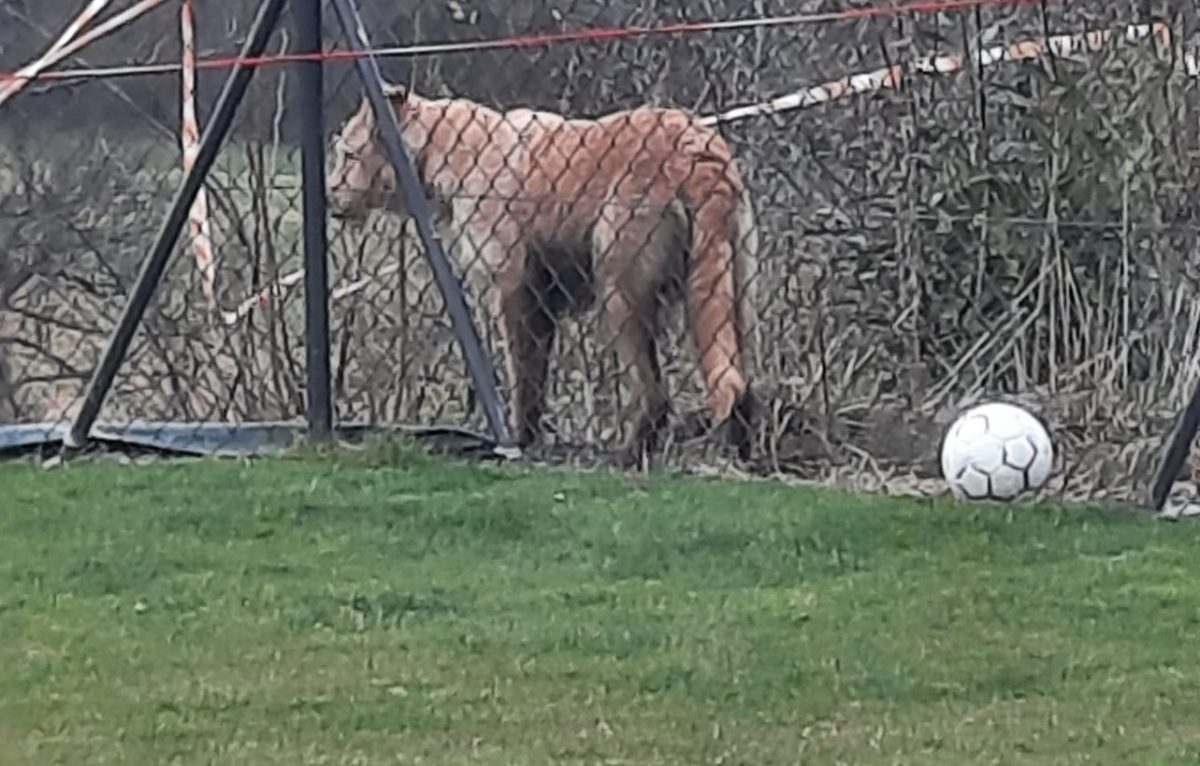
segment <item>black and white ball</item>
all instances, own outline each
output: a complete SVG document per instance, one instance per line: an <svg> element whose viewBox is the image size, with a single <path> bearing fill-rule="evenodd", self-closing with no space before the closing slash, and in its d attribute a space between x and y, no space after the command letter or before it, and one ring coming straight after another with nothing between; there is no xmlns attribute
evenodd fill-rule
<svg viewBox="0 0 1200 766"><path fill-rule="evenodd" d="M942 445L941 460L943 475L956 499L976 500L1009 500L1041 488L1049 479L1053 464L1053 446L1049 434L1039 419L1021 407L1008 403L992 402L973 407L961 415L947 431Z"/></svg>

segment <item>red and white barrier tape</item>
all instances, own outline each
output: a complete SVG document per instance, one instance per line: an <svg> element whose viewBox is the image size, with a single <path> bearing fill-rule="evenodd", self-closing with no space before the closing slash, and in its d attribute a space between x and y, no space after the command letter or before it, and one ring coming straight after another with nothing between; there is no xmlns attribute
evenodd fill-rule
<svg viewBox="0 0 1200 766"><path fill-rule="evenodd" d="M60 36L40 58L23 67L10 79L0 82L0 104L20 90L29 82L35 79L52 63L50 57L58 50L68 44L105 9L112 0L92 0L67 27Z"/></svg>
<svg viewBox="0 0 1200 766"><path fill-rule="evenodd" d="M283 295L302 281L305 273L302 268L285 275L253 295L243 300L234 311L223 312L222 317L226 325L231 325L251 314L255 310L266 306L270 301L272 293ZM331 300L337 301L361 291L380 278L394 274L400 270L398 264L394 262L382 267L377 273L344 283L334 288L330 294Z"/></svg>
<svg viewBox="0 0 1200 766"><path fill-rule="evenodd" d="M112 0L92 0L66 28L57 40L55 40L43 56L22 68L9 80L0 82L0 104L39 75L49 65L49 58L54 52L68 44L105 9Z"/></svg>
<svg viewBox="0 0 1200 766"><path fill-rule="evenodd" d="M88 45L125 26L166 1L162 0L143 0L101 23L89 32L75 36L107 6L108 1L94 0L77 18L55 44L41 57L25 67L16 74L0 79L0 105L22 90L30 83L44 76L46 69L73 55ZM67 39L67 32L72 33L71 40Z"/></svg>
<svg viewBox="0 0 1200 766"><path fill-rule="evenodd" d="M200 148L200 131L196 107L196 50L193 0L183 0L181 6L182 88L182 115L181 138L184 173L189 172L194 164ZM215 310L217 305L215 290L215 260L208 214L208 203L205 189L202 185L189 212L189 230L197 266L201 279L202 292L210 310Z"/></svg>
<svg viewBox="0 0 1200 766"><path fill-rule="evenodd" d="M735 108L716 115L706 116L699 121L709 126L741 119L812 107L852 95L898 87L906 73L904 66L897 65L854 75L787 94L762 103ZM1066 34L1018 42L1005 46L993 46L976 51L968 60L973 66L987 67L1002 63L1024 61L1040 58L1048 52L1057 57L1064 57L1082 52L1096 52L1114 39L1115 30L1095 30L1076 34ZM1159 54L1169 53L1172 46L1172 34L1166 24L1160 22L1152 24L1130 25L1124 28L1124 39L1132 43L1152 38L1159 44ZM917 59L909 68L911 72L927 74L946 74L962 70L968 59L959 53ZM1200 73L1193 55L1189 66L1185 57L1188 74L1195 76Z"/></svg>
<svg viewBox="0 0 1200 766"><path fill-rule="evenodd" d="M64 46L70 42L95 20L106 8L112 0L92 0L66 28L57 40L51 45L50 52Z"/></svg>

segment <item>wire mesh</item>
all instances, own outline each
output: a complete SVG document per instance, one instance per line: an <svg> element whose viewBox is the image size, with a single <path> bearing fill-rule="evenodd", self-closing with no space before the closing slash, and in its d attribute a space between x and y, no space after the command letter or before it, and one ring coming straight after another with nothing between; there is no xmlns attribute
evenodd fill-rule
<svg viewBox="0 0 1200 766"><path fill-rule="evenodd" d="M1133 497L1149 479L1164 434L1196 375L1196 241L1197 101L1194 10L1177 3L1013 4L662 35L596 36L533 46L527 35L840 11L843 3L591 1L362 2L360 6L376 46L525 39L450 53L388 56L380 61L389 80L428 98L467 99L484 115L523 107L588 119L652 105L708 116L891 66L904 73L886 88L851 78L846 98L716 123L755 208L759 246L754 283L759 344L750 378L760 404L753 470L888 489L935 486L940 432L963 407L982 398L1015 398L1049 421L1060 450L1055 490L1073 498ZM178 179L178 95L171 75L36 84L5 107L0 120L3 147L0 243L4 250L0 421L41 422L67 417ZM228 327L204 308L194 264L183 245L104 415L107 420L267 421L297 417L303 409L298 180L287 67L264 66L209 190L221 306L246 314ZM335 220L330 225L335 404L339 422L483 425L452 333L410 221L382 210L361 226ZM576 316L558 316L545 393L545 428L533 452L548 459L610 460L631 436L631 382L605 328L602 296ZM671 415L659 447L668 462L694 468L719 457L699 361L682 306L666 314L657 350ZM445 230L512 407L514 382L505 364L501 314L487 296L506 272L473 267L459 227ZM172 60L177 39L172 11L162 11L86 53L88 64ZM12 71L47 43L73 8L46 1L0 29L1 69ZM198 10L200 55L230 54L253 11L252 3L230 2ZM349 64L328 65L328 130L333 134L360 106L361 91ZM985 53L995 47L1100 30L1071 49L994 63ZM470 199L512 214L525 204L505 188ZM444 148L465 168L479 169L478 150L464 135ZM628 146L572 155L566 164L576 176ZM965 56L966 65L948 72L919 64L935 54ZM201 120L222 73L201 73ZM1170 38L1127 34L1131 26L1158 22ZM466 203L440 192L431 173L430 193L449 212ZM612 257L612 250L592 248L589 266ZM343 41L331 18L326 39Z"/></svg>

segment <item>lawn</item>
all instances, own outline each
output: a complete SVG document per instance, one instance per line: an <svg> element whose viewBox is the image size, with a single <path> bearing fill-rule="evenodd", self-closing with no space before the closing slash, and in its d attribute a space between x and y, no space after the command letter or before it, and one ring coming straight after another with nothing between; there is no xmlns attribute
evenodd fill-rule
<svg viewBox="0 0 1200 766"><path fill-rule="evenodd" d="M1194 565L1200 527L1090 510L978 507L861 497L763 483L739 484L660 476L640 481L609 475L448 464L394 446L265 462L193 462L128 468L98 462L49 472L27 465L0 466L0 764L550 764L738 764L1195 763L1200 756L1200 727L1192 707L1200 693L1200 582Z"/></svg>

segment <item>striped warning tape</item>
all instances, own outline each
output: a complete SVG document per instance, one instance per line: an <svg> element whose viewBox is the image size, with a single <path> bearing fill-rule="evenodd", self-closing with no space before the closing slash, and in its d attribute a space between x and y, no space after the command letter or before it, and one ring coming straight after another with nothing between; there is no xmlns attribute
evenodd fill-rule
<svg viewBox="0 0 1200 766"><path fill-rule="evenodd" d="M969 57L959 54L931 56L918 59L909 67L912 72L927 74L946 74L962 70L967 63L981 67L1040 58L1048 52L1057 57L1065 57L1083 52L1097 52L1117 37L1117 31L1109 29L1059 35L981 49ZM744 106L701 118L700 123L711 126L747 118L807 108L866 92L898 88L906 74L904 66L896 65L853 75L793 92L761 103ZM1152 38L1156 41L1159 55L1169 55L1172 49L1172 34L1165 23L1157 22L1152 24L1129 25L1124 28L1124 39L1129 42L1137 42ZM1185 69L1190 76L1200 75L1200 64L1194 54L1183 58Z"/></svg>
<svg viewBox="0 0 1200 766"><path fill-rule="evenodd" d="M196 107L196 44L193 0L182 0L180 18L182 58L182 115L181 138L184 172L190 172L198 155L200 146L200 130ZM208 214L208 203L205 189L202 185L189 212L189 229L197 267L200 274L202 291L210 310L216 309L215 280L215 260Z"/></svg>
<svg viewBox="0 0 1200 766"><path fill-rule="evenodd" d="M25 67L16 75L4 78L0 83L0 105L22 90L41 75L48 68L66 59L97 40L121 28L162 4L168 0L143 0L99 24L89 32L77 34L108 5L96 0L71 24L59 41L38 59ZM66 32L73 32L72 39L67 40Z"/></svg>
<svg viewBox="0 0 1200 766"><path fill-rule="evenodd" d="M231 325L248 316L256 310L265 306L270 302L272 293L283 295L302 281L305 273L303 268L289 273L275 281L272 285L263 288L253 295L243 300L234 310L222 312L222 318L227 325ZM331 300L336 301L360 292L378 279L397 273L399 269L398 263L394 262L382 266L375 274L344 282L329 292Z"/></svg>
<svg viewBox="0 0 1200 766"><path fill-rule="evenodd" d="M35 79L48 67L52 65L51 56L58 50L67 45L107 7L112 0L92 0L65 29L58 39L54 42L43 56L18 70L11 79L0 82L0 104L23 88L27 83Z"/></svg>

